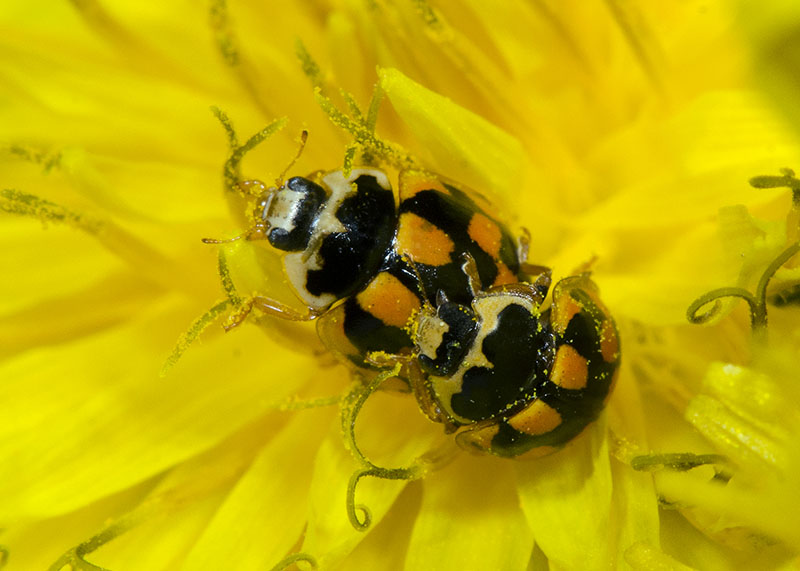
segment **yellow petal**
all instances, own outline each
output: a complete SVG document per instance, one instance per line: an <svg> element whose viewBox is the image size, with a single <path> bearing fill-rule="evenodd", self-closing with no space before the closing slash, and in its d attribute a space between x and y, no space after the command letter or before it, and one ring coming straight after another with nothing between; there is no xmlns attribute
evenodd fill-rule
<svg viewBox="0 0 800 571"><path fill-rule="evenodd" d="M665 180L648 180L619 190L612 198L575 221L576 226L597 229L613 228L618 231L648 229L682 225L688 222L706 221L717 213L720 208L740 203L754 205L763 204L773 200L781 194L780 190L768 191L754 189L746 182L757 172L777 172L777 168L769 168L784 161L764 162L740 168L733 167L684 178Z"/></svg>
<svg viewBox="0 0 800 571"><path fill-rule="evenodd" d="M800 465L800 455L795 444L800 433L800 414L797 410L796 349L781 338L766 346L757 346L752 368L726 364L716 364L709 367L701 393L691 400L685 413L688 420L711 442L735 462L728 469L728 477L722 482L701 473L658 473L657 488L667 499L691 507L694 524L717 541L749 554L769 553L769 547L781 539L788 547L799 544L797 513L784 507L797 504L800 493L793 475ZM776 546L774 556L781 548Z"/></svg>
<svg viewBox="0 0 800 571"><path fill-rule="evenodd" d="M633 544L625 553L625 561L630 564L633 569L644 571L691 571L692 568L679 563L678 561L659 551L644 542Z"/></svg>
<svg viewBox="0 0 800 571"><path fill-rule="evenodd" d="M324 410L296 412L288 425L280 428L275 439L261 451L247 471L227 496L209 524L188 555L183 567L188 570L213 568L264 569L276 563L289 553L300 537L306 523L308 490L311 479L313 461L322 437L325 433L335 407Z"/></svg>
<svg viewBox="0 0 800 571"><path fill-rule="evenodd" d="M681 325L686 323L686 310L692 301L707 291L730 284L735 278L737 268L732 268L716 229L710 226L701 226L696 228L682 227L670 241L661 241L661 231L636 233L624 238L624 242L609 241L605 248L587 251L599 252L597 279L606 302L618 318L626 317L655 325ZM571 262L561 263L558 267L575 267L582 245L588 246L588 239L573 245L561 256L571 255ZM617 259L611 251L617 245L626 252L617 252ZM620 264L614 272L614 263L618 260ZM602 256L604 249L610 256Z"/></svg>
<svg viewBox="0 0 800 571"><path fill-rule="evenodd" d="M4 532L2 540L4 546L8 547L10 554L8 570L47 569L64 553L85 541L107 525L109 520L119 517L135 508L157 483L158 476L120 492L83 506L78 510L67 514L18 526L12 526Z"/></svg>
<svg viewBox="0 0 800 571"><path fill-rule="evenodd" d="M107 276L75 293L63 292L33 306L4 316L0 324L0 357L6 357L39 346L67 342L74 338L92 334L132 318L148 306L158 291L154 285L125 271ZM74 310L75 306L86 308L77 315Z"/></svg>
<svg viewBox="0 0 800 571"><path fill-rule="evenodd" d="M368 535L363 539L348 557L346 565L353 569L379 569L387 571L402 571L407 568L406 561L407 550L412 531L420 507L423 482L412 482L404 488L390 510Z"/></svg>
<svg viewBox="0 0 800 571"><path fill-rule="evenodd" d="M790 438L786 431L796 420L784 404L786 396L767 376L739 366L728 364L715 363L710 366L704 381L704 392L693 399L685 413L688 420L721 450L740 462L758 461L785 466L787 461L783 449Z"/></svg>
<svg viewBox="0 0 800 571"><path fill-rule="evenodd" d="M366 60L368 53L360 43L357 34L357 28L350 15L340 9L331 13L327 21L328 52L335 71L335 76L342 87L352 93L358 101L367 101L371 94L364 88L372 83L372 69L374 62L370 66Z"/></svg>
<svg viewBox="0 0 800 571"><path fill-rule="evenodd" d="M790 0L777 0L759 7L744 1L737 2L742 12L740 20L742 29L750 36L754 49L754 69L766 92L770 94L796 130L800 129L800 114L795 103L800 88L798 84L797 35L800 28L800 7Z"/></svg>
<svg viewBox="0 0 800 571"><path fill-rule="evenodd" d="M696 528L677 510L665 510L662 515L662 543L669 556L653 553L654 558L658 561L674 564L670 559L674 559L694 569L725 571L743 569L791 569L791 558L778 546L771 547L764 542L755 553L727 547L716 541ZM626 553L626 561L631 558ZM651 570L649 566L642 570ZM636 556L636 551L630 555ZM746 533L747 529L740 529Z"/></svg>
<svg viewBox="0 0 800 571"><path fill-rule="evenodd" d="M367 506L372 516L372 526L366 532L354 530L345 511L348 480L358 466L343 445L341 432L338 427L330 432L320 448L315 463L309 498L308 527L302 550L315 556L322 567L335 565L344 560L356 546L383 518L405 485L404 481L363 478L355 490L355 504ZM396 467L407 467L416 458L429 451L437 440L441 438L439 429L423 417L411 395L377 392L369 398L357 420L356 440L360 448L372 461L381 466Z"/></svg>
<svg viewBox="0 0 800 571"><path fill-rule="evenodd" d="M125 567L147 569L168 568L185 556L209 521L232 486L252 462L264 440L283 424L284 416L274 412L249 423L211 448L171 469L163 476L139 505L116 520L112 520L87 543L92 551L82 558L106 568L116 569Z"/></svg>
<svg viewBox="0 0 800 571"><path fill-rule="evenodd" d="M234 367L229 366L232 355L262 355L268 344L254 329L245 329L189 351L167 379L157 378L162 361L177 335L175 324L190 321L186 311L176 311L174 300L163 300L125 326L54 347L31 350L2 364L3 401L11 404L4 414L0 455L7 460L0 466L3 502L0 508L7 519L47 516L66 512L132 485L203 450L265 410L271 403L295 390L307 377L294 373L298 357L275 349L269 360L239 359Z"/></svg>
<svg viewBox="0 0 800 571"><path fill-rule="evenodd" d="M317 456L310 492L308 512L308 528L301 552L312 554L323 567L336 565L346 558L364 536L364 532L356 531L351 525L347 517L346 506L346 492L350 476L359 467L343 447L338 431L334 431L333 435L324 441ZM402 489L406 482L386 481L375 482L368 480L360 484L356 491L356 505L363 504L369 508L372 518L372 525L378 523Z"/></svg>
<svg viewBox="0 0 800 571"><path fill-rule="evenodd" d="M193 498L178 512L168 512L162 515L156 516L97 549L96 551L86 555L85 560L106 569L120 570L127 569L168 569L177 561L181 560L194 543L216 510L221 500L222 491L218 492L207 497L201 498Z"/></svg>
<svg viewBox="0 0 800 571"><path fill-rule="evenodd" d="M519 492L522 508L537 544L548 558L551 566L560 569L607 569L615 564L617 537L611 535L612 475L608 452L608 443L597 426L592 426L563 450L547 457L529 462L521 462L516 465Z"/></svg>
<svg viewBox="0 0 800 571"><path fill-rule="evenodd" d="M629 360L625 359L614 391L610 400L607 413L609 430L612 435L613 456L611 463L613 485L612 508L609 535L617 535L617 550L622 554L637 544L646 545L655 550L659 545L659 517L657 500L651 474L633 471L630 466L630 459L649 450L646 428L648 418L645 413L639 388Z"/></svg>
<svg viewBox="0 0 800 571"><path fill-rule="evenodd" d="M519 173L523 171L524 155L519 141L481 117L461 107L449 99L431 91L413 81L395 69L382 69L380 73L380 83L395 109L428 153L442 174L469 184L476 188L488 188L504 198L513 198L518 184Z"/></svg>
<svg viewBox="0 0 800 571"><path fill-rule="evenodd" d="M42 223L36 220L19 219L4 217L0 230L0 239L2 243L2 264L6 279L0 280L0 314L6 315L20 311L35 304L43 298L64 298L80 294L85 288L89 288L110 274L116 273L125 268L120 262L97 244L92 237L74 229L51 224L46 231L42 231ZM12 268L28 268L23 272L12 272Z"/></svg>
<svg viewBox="0 0 800 571"><path fill-rule="evenodd" d="M415 523L408 550L405 569L521 569L526 567L533 547L533 535L519 507L512 466L509 461L492 458L479 458L463 454L444 470L429 475L424 482L422 504Z"/></svg>

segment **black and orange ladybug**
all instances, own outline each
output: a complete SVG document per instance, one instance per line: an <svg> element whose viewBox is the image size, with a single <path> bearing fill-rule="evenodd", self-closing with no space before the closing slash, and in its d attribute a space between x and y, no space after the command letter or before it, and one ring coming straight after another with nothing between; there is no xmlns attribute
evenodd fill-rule
<svg viewBox="0 0 800 571"><path fill-rule="evenodd" d="M424 393L418 400L428 416L456 432L456 441L465 449L505 457L538 457L557 450L576 436L599 416L613 387L620 359L619 339L614 322L599 298L597 288L586 273L561 279L553 289L551 303L546 307L545 300L550 284L550 271L545 271L533 281L497 286L476 293L468 307L440 297L436 307L426 306L415 320L416 364ZM469 262L464 267L469 274L475 267Z"/></svg>
<svg viewBox="0 0 800 571"><path fill-rule="evenodd" d="M287 319L304 321L319 318L319 332L326 344L358 365L365 365L367 354L378 351L395 354L409 353L413 347L408 325L412 316L420 310L425 299L433 299L440 291L456 302L469 303L473 295L470 282L462 267L465 254L474 259L480 286L486 288L523 280L517 245L504 226L484 211L475 198L454 185L418 171L400 172L397 199L385 171L373 168L355 168L347 175L340 170L290 178L283 184L268 188L262 183L247 180L246 186L259 185L262 189L255 215L255 225L247 235L248 239L265 239L283 254L283 264L290 285L307 310L301 312L268 297L254 296L242 313L252 308Z"/></svg>
<svg viewBox="0 0 800 571"><path fill-rule="evenodd" d="M282 254L286 277L305 308L302 312L269 297L252 296L231 323L236 326L253 308L281 318L300 321L317 320L317 330L326 346L362 370L380 366L373 355L404 363L402 377L417 398L424 413L457 434L455 440L468 449L508 457L543 454L564 445L597 418L610 391L619 363L619 342L615 326L587 273L566 278L555 285L549 306L545 304L550 284L549 269L526 264L527 240L516 241L482 198L442 178L418 171L400 171L396 195L386 172L376 168L354 168L294 177L270 187L253 180L241 184L260 188L253 228L245 235L249 240L265 239Z"/></svg>

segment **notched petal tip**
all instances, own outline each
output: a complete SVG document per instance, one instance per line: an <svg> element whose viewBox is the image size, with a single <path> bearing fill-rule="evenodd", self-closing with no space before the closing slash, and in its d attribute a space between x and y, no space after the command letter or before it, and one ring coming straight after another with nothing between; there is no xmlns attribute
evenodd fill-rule
<svg viewBox="0 0 800 571"><path fill-rule="evenodd" d="M396 111L441 167L443 173L455 179L475 181L477 186L489 188L496 192L517 187L510 183L524 171L525 155L522 145L517 139L482 117L465 109L448 98L432 91L413 81L395 68L380 68L378 72L380 85L387 95Z"/></svg>

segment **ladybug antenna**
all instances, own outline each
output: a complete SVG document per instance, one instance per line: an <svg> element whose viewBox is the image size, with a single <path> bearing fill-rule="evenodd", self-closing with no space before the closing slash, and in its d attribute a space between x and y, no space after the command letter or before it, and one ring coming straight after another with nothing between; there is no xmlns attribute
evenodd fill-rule
<svg viewBox="0 0 800 571"><path fill-rule="evenodd" d="M299 146L295 155L276 179L274 187L269 188L262 182L258 180L250 180L240 181L238 185L246 195L260 197L256 207L256 212L254 216L256 221L253 227L247 231L232 238L223 239L204 238L200 240L206 244L222 244L234 242L244 238L251 241L265 239L268 227L264 216L268 209L275 191L283 187L286 174L294 165L303 153L308 137L308 131L304 129L301 133Z"/></svg>
<svg viewBox="0 0 800 571"><path fill-rule="evenodd" d="M308 137L308 131L304 129L301 133L300 138L300 143L296 154L276 179L275 182L276 187L279 188L283 186L285 177L288 172L294 165L303 153Z"/></svg>

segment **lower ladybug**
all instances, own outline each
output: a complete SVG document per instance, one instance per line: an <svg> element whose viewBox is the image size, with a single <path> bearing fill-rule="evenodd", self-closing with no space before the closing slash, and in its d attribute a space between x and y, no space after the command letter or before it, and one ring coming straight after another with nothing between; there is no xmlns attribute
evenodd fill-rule
<svg viewBox="0 0 800 571"><path fill-rule="evenodd" d="M439 297L435 308L427 305L416 318L414 339L416 348L416 391L421 407L431 419L441 422L451 431L456 431L456 441L466 449L505 457L542 456L559 449L598 417L613 386L620 359L619 340L614 321L598 297L597 288L586 273L562 279L554 286L551 305L544 310L543 305L551 280L549 269L531 283L523 282L493 287L477 293L468 306ZM464 269L469 275L475 269L469 260Z"/></svg>

